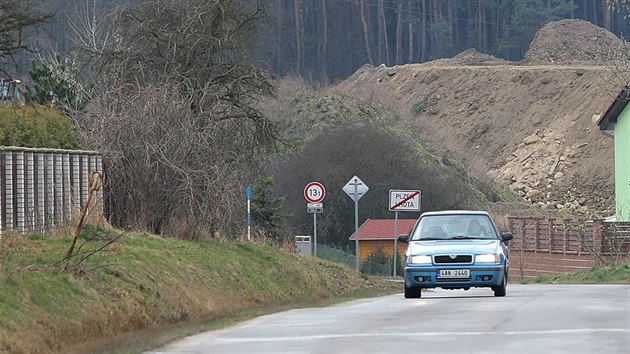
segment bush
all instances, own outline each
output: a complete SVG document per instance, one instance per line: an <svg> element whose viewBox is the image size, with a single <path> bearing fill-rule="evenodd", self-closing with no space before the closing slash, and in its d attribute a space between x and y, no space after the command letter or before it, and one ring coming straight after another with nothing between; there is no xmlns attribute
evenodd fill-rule
<svg viewBox="0 0 630 354"><path fill-rule="evenodd" d="M62 112L55 108L36 105L32 106L24 106L12 103L10 104L0 105L0 145L39 148L64 149L78 149L80 146L80 140L76 128Z"/></svg>

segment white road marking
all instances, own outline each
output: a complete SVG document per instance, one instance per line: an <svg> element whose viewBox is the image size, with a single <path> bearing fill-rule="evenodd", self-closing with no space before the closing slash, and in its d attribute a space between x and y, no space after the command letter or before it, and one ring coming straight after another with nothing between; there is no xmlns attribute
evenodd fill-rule
<svg viewBox="0 0 630 354"><path fill-rule="evenodd" d="M525 336L538 335L567 335L597 333L630 333L630 329L618 328L593 328L591 329L575 329L553 330L519 331L493 332L435 332L413 333L360 333L338 334L329 334L301 336L265 337L231 338L215 338L215 340L227 343L243 343L268 342L317 340L326 339L373 337L399 337L403 338L418 337L433 337L446 336L450 337L459 336L486 336L490 333L497 335L508 335L512 336L521 335Z"/></svg>

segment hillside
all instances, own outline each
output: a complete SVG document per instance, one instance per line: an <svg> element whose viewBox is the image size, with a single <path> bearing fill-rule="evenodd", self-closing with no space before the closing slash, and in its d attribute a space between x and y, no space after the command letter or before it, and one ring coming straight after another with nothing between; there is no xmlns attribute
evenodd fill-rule
<svg viewBox="0 0 630 354"><path fill-rule="evenodd" d="M461 160L474 175L505 185L539 208L540 212L559 211L568 216L593 217L607 216L614 213L614 178L613 139L602 134L593 120L593 115L603 113L624 84L618 62L613 60L624 43L608 31L581 20L564 20L546 25L537 33L523 62L510 62L470 49L452 58L423 63L390 67L365 65L334 88L337 93L372 99L396 110L406 119L410 120L418 137L432 142L437 147Z"/></svg>
<svg viewBox="0 0 630 354"><path fill-rule="evenodd" d="M138 233L123 234L119 240L106 247L107 242L120 235L118 231L90 226L85 229L77 246L83 250L81 256L73 258L67 272L62 261L71 240L67 235L31 235L5 234L0 239L0 353L135 353L157 347L168 341L251 317L288 308L320 306L353 298L398 292L400 284L366 276L360 276L347 266L297 254L276 247L254 242L193 242ZM80 260L80 258L101 247L106 249Z"/></svg>

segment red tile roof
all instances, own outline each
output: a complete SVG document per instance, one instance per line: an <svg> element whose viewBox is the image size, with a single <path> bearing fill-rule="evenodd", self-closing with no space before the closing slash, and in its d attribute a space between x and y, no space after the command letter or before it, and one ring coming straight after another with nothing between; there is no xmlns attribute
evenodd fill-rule
<svg viewBox="0 0 630 354"><path fill-rule="evenodd" d="M394 219L367 219L350 238L350 240L356 240L358 234L358 240L393 240L398 236L394 234ZM410 232L417 220L416 218L412 219L398 219L397 232L399 234L406 234Z"/></svg>

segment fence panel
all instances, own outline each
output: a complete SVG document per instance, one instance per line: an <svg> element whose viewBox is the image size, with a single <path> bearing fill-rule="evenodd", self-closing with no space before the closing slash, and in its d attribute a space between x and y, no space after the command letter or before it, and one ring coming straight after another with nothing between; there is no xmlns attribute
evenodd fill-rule
<svg viewBox="0 0 630 354"><path fill-rule="evenodd" d="M51 231L72 219L74 213L78 213L86 201L88 192L88 178L94 172L102 172L102 160L100 155L93 151L25 148L0 146L0 235L7 231L14 230L21 233ZM102 190L98 190L96 197L97 205L96 210L101 213L103 209Z"/></svg>
<svg viewBox="0 0 630 354"><path fill-rule="evenodd" d="M556 253L560 253L565 252L567 247L565 235L564 231L565 229L565 224L562 222L555 219L549 219L549 231L551 235L551 252Z"/></svg>
<svg viewBox="0 0 630 354"><path fill-rule="evenodd" d="M537 228L537 220L533 219L524 219L524 231L525 229L523 248L525 250L536 250L537 236L536 230Z"/></svg>
<svg viewBox="0 0 630 354"><path fill-rule="evenodd" d="M355 264L356 260L355 256L351 254L335 248L320 244L318 245L317 256L320 258L335 262L346 264L350 267L355 268Z"/></svg>
<svg viewBox="0 0 630 354"><path fill-rule="evenodd" d="M630 256L630 222L619 222L611 223L600 220L584 220L558 219L534 217L508 217L508 223L515 239L510 242L510 249L515 251L559 253L570 255L595 255L607 257L612 255L619 256Z"/></svg>
<svg viewBox="0 0 630 354"><path fill-rule="evenodd" d="M549 220L540 220L537 224L536 230L537 234L537 238L538 240L536 248L538 250L547 251L551 251L551 240L552 236L550 233L550 224Z"/></svg>
<svg viewBox="0 0 630 354"><path fill-rule="evenodd" d="M601 248L603 254L610 254L616 252L624 254L630 253L630 222L618 222L614 223L605 223L602 232Z"/></svg>

